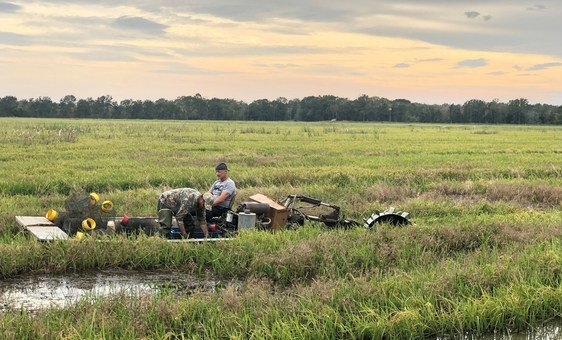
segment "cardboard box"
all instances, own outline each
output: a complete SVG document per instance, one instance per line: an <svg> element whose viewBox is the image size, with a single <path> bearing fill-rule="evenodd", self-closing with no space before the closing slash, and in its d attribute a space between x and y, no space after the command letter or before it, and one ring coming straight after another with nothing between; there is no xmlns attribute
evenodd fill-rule
<svg viewBox="0 0 562 340"><path fill-rule="evenodd" d="M271 218L271 229L276 230L285 228L287 223L288 216L288 212L286 207L276 202L272 199L262 194L256 194L249 197L249 200L255 202L268 204L270 207L269 212L266 217Z"/></svg>

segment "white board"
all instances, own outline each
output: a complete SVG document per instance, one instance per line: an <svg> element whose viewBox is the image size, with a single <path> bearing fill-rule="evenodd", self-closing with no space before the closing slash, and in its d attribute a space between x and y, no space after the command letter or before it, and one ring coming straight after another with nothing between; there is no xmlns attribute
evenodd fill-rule
<svg viewBox="0 0 562 340"><path fill-rule="evenodd" d="M51 240L67 240L71 238L63 231L59 228L55 226L52 227L48 226L32 226L25 228L30 232L36 237L40 240L44 241Z"/></svg>
<svg viewBox="0 0 562 340"><path fill-rule="evenodd" d="M67 240L71 238L62 230L50 221L44 217L36 216L16 216L16 220L19 225L30 232L41 241L60 239Z"/></svg>
<svg viewBox="0 0 562 340"><path fill-rule="evenodd" d="M19 225L25 228L27 227L34 226L55 226L53 223L46 218L41 216L16 216L16 220Z"/></svg>

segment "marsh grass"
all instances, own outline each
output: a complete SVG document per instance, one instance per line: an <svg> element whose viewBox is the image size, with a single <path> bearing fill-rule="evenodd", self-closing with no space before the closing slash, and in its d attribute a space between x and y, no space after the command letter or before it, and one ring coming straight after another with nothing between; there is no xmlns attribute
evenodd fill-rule
<svg viewBox="0 0 562 340"><path fill-rule="evenodd" d="M561 314L562 155L561 127L537 127L393 124L325 123L283 123L65 120L28 119L0 119L0 278L33 273L64 273L116 267L140 270L160 268L240 281L214 293L203 292L182 296L162 294L153 298L118 296L32 314L15 310L0 315L0 337L5 338L394 338L419 338L440 335L482 334L498 329L522 329ZM280 201L291 193L310 196L341 206L346 216L361 221L375 211L391 207L410 212L414 224L404 228L381 226L375 229L331 230L314 223L295 231L243 233L233 241L214 244L173 244L157 238L106 237L42 244L21 232L15 223L14 215L44 215L49 208L61 209L68 194L78 188L113 200L117 215L152 216L159 193L172 187L192 187L205 191L214 179L213 164L226 160L239 189L238 202L260 192Z"/></svg>
<svg viewBox="0 0 562 340"><path fill-rule="evenodd" d="M538 325L543 320L558 316L562 311L560 268L562 264L562 245L559 240L538 243L522 248L517 247L501 253L482 251L468 253L409 270L396 270L382 276L375 273L359 276L349 275L345 278L321 278L308 284L299 283L286 288L278 288L273 281L262 278L250 278L241 286L228 286L215 293L197 292L180 296L163 293L152 298L121 295L89 303L83 302L63 309L53 308L35 315L15 311L0 315L0 335L6 338L63 337L67 338L100 337L142 337L159 338L174 337L221 338L225 337L290 338L419 338L440 335L459 336L468 332L477 336L498 329L522 330L529 325Z"/></svg>

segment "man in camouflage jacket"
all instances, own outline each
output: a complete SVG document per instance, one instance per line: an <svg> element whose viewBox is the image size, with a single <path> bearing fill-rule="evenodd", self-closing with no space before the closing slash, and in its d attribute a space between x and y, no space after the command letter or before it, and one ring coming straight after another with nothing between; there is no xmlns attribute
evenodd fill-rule
<svg viewBox="0 0 562 340"><path fill-rule="evenodd" d="M162 209L170 209L175 216L182 236L187 238L189 236L186 230L186 225L191 230L193 230L196 222L198 223L205 236L208 237L208 233L205 214L205 202L201 193L195 189L189 188L179 188L163 192L158 199L157 208L159 212Z"/></svg>

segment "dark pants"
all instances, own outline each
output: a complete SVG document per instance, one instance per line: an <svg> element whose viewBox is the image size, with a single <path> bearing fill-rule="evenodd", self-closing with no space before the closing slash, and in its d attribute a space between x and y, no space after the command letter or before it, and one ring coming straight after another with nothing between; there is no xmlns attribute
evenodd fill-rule
<svg viewBox="0 0 562 340"><path fill-rule="evenodd" d="M190 237L195 234L196 220L194 217L189 214L187 214L183 219L183 223L186 231ZM161 226L164 228L163 233L166 237L169 232L170 232L171 224L169 225L165 225L167 224L160 221ZM166 206L162 205L159 200L157 203L157 211L160 211L162 209L171 209ZM171 214L175 216L175 214L172 210Z"/></svg>
<svg viewBox="0 0 562 340"><path fill-rule="evenodd" d="M209 222L210 222L212 218L222 216L222 215L227 213L229 209L225 207L219 206L214 206L213 205L212 210L206 210L206 221Z"/></svg>

